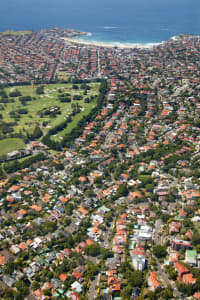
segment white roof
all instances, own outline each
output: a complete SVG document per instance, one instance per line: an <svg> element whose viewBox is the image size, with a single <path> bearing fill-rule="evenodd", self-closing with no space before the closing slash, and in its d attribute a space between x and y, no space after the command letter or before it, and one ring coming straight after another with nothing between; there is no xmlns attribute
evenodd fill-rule
<svg viewBox="0 0 200 300"><path fill-rule="evenodd" d="M79 293L80 292L82 291L82 286L79 282L75 281L71 286L72 289Z"/></svg>

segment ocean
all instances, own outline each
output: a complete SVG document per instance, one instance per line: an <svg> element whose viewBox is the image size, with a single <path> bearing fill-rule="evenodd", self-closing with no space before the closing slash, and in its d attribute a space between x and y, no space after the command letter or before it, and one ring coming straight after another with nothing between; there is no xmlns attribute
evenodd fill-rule
<svg viewBox="0 0 200 300"><path fill-rule="evenodd" d="M27 0L1 0L0 19L0 31L11 30L33 30L46 29L55 27L76 29L82 31L90 32L92 34L84 38L85 40L107 42L134 43L155 43L165 41L172 37L183 33L188 34L200 34L200 0L169 0L165 1L161 0Z"/></svg>

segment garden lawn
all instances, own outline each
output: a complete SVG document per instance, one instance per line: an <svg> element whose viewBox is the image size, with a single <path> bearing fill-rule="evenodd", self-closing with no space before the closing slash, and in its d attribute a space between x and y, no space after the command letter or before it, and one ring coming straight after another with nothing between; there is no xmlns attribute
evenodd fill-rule
<svg viewBox="0 0 200 300"><path fill-rule="evenodd" d="M8 153L16 150L23 149L25 148L25 145L24 141L18 138L6 138L8 139L1 140L0 143L0 156L2 156Z"/></svg>

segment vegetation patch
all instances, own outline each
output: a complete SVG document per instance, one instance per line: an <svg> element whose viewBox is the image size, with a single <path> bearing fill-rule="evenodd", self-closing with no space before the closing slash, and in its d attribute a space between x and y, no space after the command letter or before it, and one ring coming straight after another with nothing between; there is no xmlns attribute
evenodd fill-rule
<svg viewBox="0 0 200 300"><path fill-rule="evenodd" d="M2 156L8 153L16 150L23 149L25 148L25 144L23 140L19 138L10 138L2 140L0 142L0 156Z"/></svg>
<svg viewBox="0 0 200 300"><path fill-rule="evenodd" d="M88 115L92 109L96 106L100 83L89 83L87 84L62 84L28 85L9 87L0 89L0 106L1 110L0 117L0 139L6 139L16 137L22 140L27 141L44 136L51 130L60 125L59 134L51 137L58 141L62 139L62 136L71 131L83 117ZM22 148L21 144L14 146L15 142L14 142L8 152L6 146L1 152L5 154L10 151ZM62 127L66 122L67 119L67 126ZM34 134L37 132L41 134Z"/></svg>
<svg viewBox="0 0 200 300"><path fill-rule="evenodd" d="M30 34L33 32L31 31L20 31L8 30L3 32L2 33L2 34L7 35L21 35Z"/></svg>

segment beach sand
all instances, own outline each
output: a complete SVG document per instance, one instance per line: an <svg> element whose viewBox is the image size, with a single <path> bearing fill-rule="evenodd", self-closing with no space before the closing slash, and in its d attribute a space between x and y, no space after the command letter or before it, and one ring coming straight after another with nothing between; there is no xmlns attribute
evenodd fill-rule
<svg viewBox="0 0 200 300"><path fill-rule="evenodd" d="M117 42L109 43L93 41L87 41L80 39L75 39L63 37L63 41L64 39L67 43L81 45L98 47L111 48L118 47L116 48L129 49L136 49L134 48L141 49L151 49L156 46L160 45L162 43L149 43L145 44L129 43L121 43Z"/></svg>

